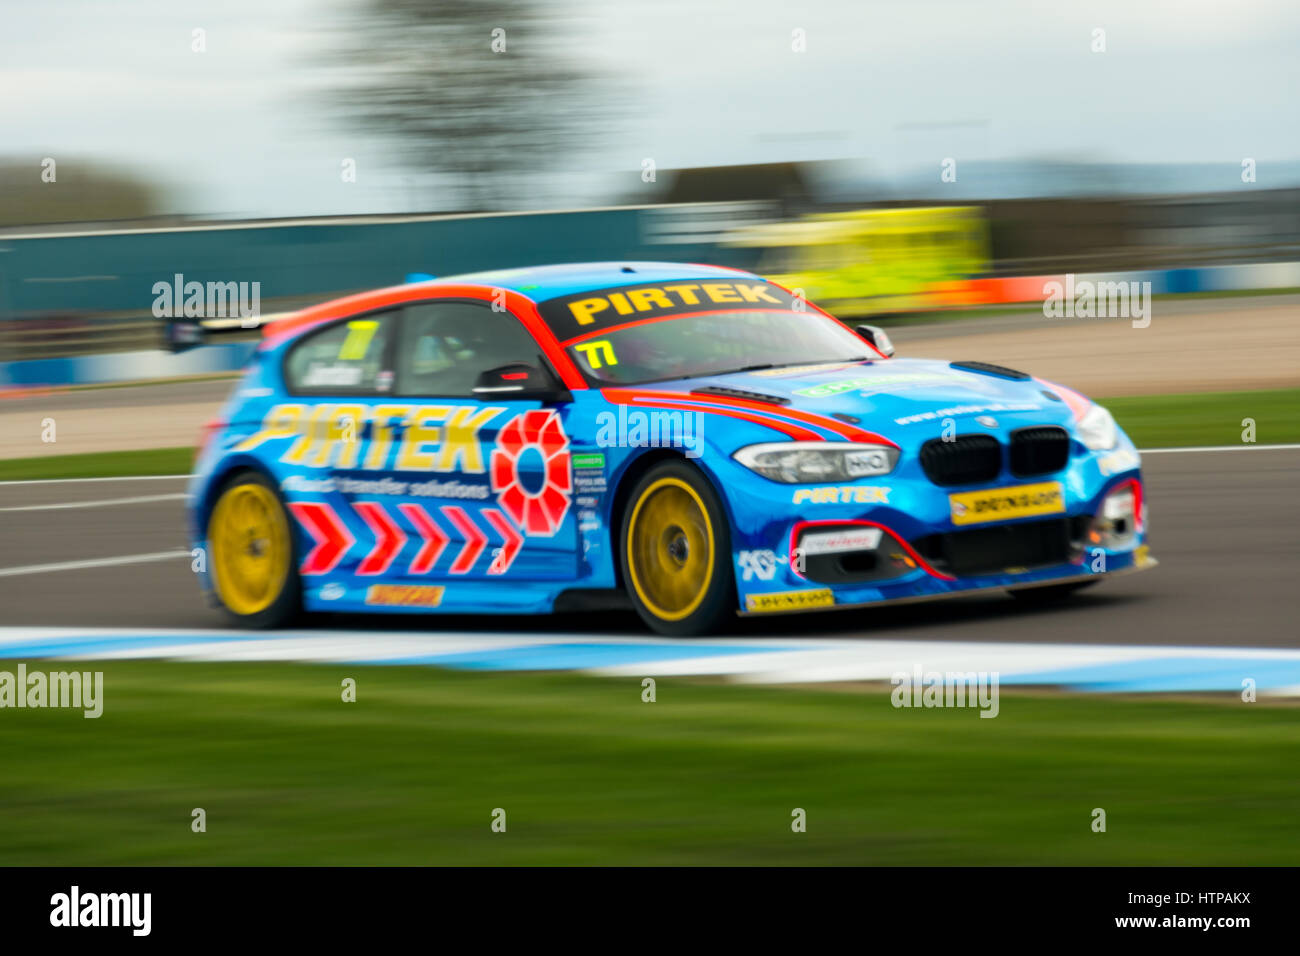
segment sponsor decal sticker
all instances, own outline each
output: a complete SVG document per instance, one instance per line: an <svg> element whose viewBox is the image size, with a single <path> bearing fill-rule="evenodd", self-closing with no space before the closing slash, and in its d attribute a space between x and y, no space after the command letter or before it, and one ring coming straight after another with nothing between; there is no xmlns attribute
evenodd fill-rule
<svg viewBox="0 0 1300 956"><path fill-rule="evenodd" d="M794 394L806 397L818 398L829 397L845 392L856 391L872 392L881 389L889 390L899 387L958 380L958 376L946 373L917 372L913 373L882 374L826 383L795 390Z"/></svg>
<svg viewBox="0 0 1300 956"><path fill-rule="evenodd" d="M796 489L793 493L792 504L887 504L891 488L882 486L834 486Z"/></svg>
<svg viewBox="0 0 1300 956"><path fill-rule="evenodd" d="M384 404L373 406L357 404L326 404L310 405L287 403L273 406L267 413L259 430L237 445L236 451L249 451L269 441L293 439L279 456L283 463L316 468L335 467L349 469L481 473L486 471L479 431L506 409L502 407ZM396 441L394 422L411 422ZM371 426L369 439L359 440L368 422ZM364 444L366 453L363 461L360 454Z"/></svg>
<svg viewBox="0 0 1300 956"><path fill-rule="evenodd" d="M355 387L360 385L362 380L362 370L359 366L351 365L321 365L310 368L303 378L302 384L306 387L324 388L329 387Z"/></svg>
<svg viewBox="0 0 1300 956"><path fill-rule="evenodd" d="M846 528L837 530L804 534L799 540L799 548L805 556L810 556L860 550L874 550L878 546L883 534L880 528Z"/></svg>
<svg viewBox="0 0 1300 956"><path fill-rule="evenodd" d="M790 294L761 280L734 280L672 281L647 285L634 285L580 293L548 300L539 305L539 313L562 342L587 333L645 319L714 311L742 312L757 309L792 309L794 299Z"/></svg>
<svg viewBox="0 0 1300 956"><path fill-rule="evenodd" d="M748 581L755 577L763 581L771 581L775 575L777 562L777 558L774 552L770 550L742 550L738 556L738 562L742 570L742 580Z"/></svg>
<svg viewBox="0 0 1300 956"><path fill-rule="evenodd" d="M365 601L366 605L422 607L439 607L444 591L444 586L424 585L381 585L371 585L367 590Z"/></svg>
<svg viewBox="0 0 1300 956"><path fill-rule="evenodd" d="M957 405L917 414L895 418L894 423L901 425L938 420L943 418L970 415L976 415L989 412L1014 412L1039 410L1042 406L1037 403L998 403L987 405Z"/></svg>
<svg viewBox="0 0 1300 956"><path fill-rule="evenodd" d="M1063 487L1060 482L1048 482L1004 488L953 494L949 496L952 521L956 526L1059 513L1065 510Z"/></svg>
<svg viewBox="0 0 1300 956"><path fill-rule="evenodd" d="M603 469L605 466L605 457L603 453L576 453L572 455L572 464L575 469Z"/></svg>
<svg viewBox="0 0 1300 956"><path fill-rule="evenodd" d="M830 588L748 595L746 599L747 611L759 613L834 606L834 597Z"/></svg>
<svg viewBox="0 0 1300 956"><path fill-rule="evenodd" d="M504 511L530 536L553 536L558 530L571 504L572 484L570 466L569 440L555 411L538 409L520 413L504 427L491 454L491 484ZM520 464L529 455L543 465L540 485L532 488L521 476Z"/></svg>

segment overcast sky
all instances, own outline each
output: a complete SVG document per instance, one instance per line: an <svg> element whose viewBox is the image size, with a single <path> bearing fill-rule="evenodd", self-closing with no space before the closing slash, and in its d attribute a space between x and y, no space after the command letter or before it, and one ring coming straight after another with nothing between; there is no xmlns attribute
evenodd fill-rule
<svg viewBox="0 0 1300 956"><path fill-rule="evenodd" d="M547 10L571 13L574 57L597 65L621 83L631 101L623 115L593 125L590 139L547 161L558 173L557 195L573 203L599 202L634 191L644 157L661 167L826 158L866 158L887 176L954 156L958 161L1042 158L1115 162L1220 162L1237 169L1245 156L1261 163L1300 159L1300 4L1294 0L920 0L791 2L787 0L545 0ZM37 3L0 2L0 157L31 157L37 176L42 156L92 156L147 170L174 189L183 211L250 216L382 211L406 208L411 195L377 143L336 124L312 94L322 81L312 56L337 9L350 0L47 0ZM340 158L358 159L358 183L340 182ZM192 29L206 29L207 53L191 53ZM1095 28L1105 30L1105 53L1091 52ZM795 29L805 31L806 51L791 50Z"/></svg>

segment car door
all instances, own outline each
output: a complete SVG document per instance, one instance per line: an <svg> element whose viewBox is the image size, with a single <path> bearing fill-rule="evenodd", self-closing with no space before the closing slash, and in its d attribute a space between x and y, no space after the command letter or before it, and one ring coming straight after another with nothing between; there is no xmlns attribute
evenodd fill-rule
<svg viewBox="0 0 1300 956"><path fill-rule="evenodd" d="M544 406L538 401L476 396L474 388L483 372L516 362L545 367L541 351L523 324L510 312L495 309L486 301L448 299L413 303L402 308L393 342L395 379L392 397L376 408L367 441L374 460L386 455L386 475L400 491L377 498L359 498L356 505L381 538L388 536L393 560L384 565L386 574L409 583L566 580L577 576L578 536L572 505L572 476L564 407ZM443 606L459 605L457 592L449 587ZM374 570L381 560L360 566L359 575ZM472 602L483 599L483 591L468 589Z"/></svg>

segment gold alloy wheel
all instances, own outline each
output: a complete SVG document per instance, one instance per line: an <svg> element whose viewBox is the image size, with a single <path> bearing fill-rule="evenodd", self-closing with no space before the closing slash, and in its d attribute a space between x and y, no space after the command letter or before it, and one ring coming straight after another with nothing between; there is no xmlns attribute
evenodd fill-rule
<svg viewBox="0 0 1300 956"><path fill-rule="evenodd" d="M243 616L254 615L270 607L280 595L288 575L291 556L289 529L284 511L274 492L262 483L247 482L230 486L221 495L210 518L207 536L216 592L223 604L233 613Z"/></svg>
<svg viewBox="0 0 1300 956"><path fill-rule="evenodd" d="M629 522L626 559L629 576L638 597L652 614L665 621L680 621L694 612L706 597L713 577L715 550L714 535L704 502L688 483L678 478L666 477L654 482L639 496Z"/></svg>

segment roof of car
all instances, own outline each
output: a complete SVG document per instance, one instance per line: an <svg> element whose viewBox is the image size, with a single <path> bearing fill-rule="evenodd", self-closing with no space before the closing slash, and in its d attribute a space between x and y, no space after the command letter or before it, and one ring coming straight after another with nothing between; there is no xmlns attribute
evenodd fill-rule
<svg viewBox="0 0 1300 956"><path fill-rule="evenodd" d="M698 264L638 261L615 261L611 262L577 263L496 270L443 277L429 281L429 285L450 284L483 284L509 289L539 302L558 297L605 288L687 279L734 278L738 275L756 279L761 278L738 269Z"/></svg>
<svg viewBox="0 0 1300 956"><path fill-rule="evenodd" d="M475 286L507 289L539 303L560 297L607 288L694 279L734 279L738 277L767 281L751 273L732 268L691 263L632 261L615 261L537 266L452 275L364 292L312 306L264 328L263 348L277 347L310 328L337 318L349 309L374 308L378 300L402 290L435 289L450 286Z"/></svg>

